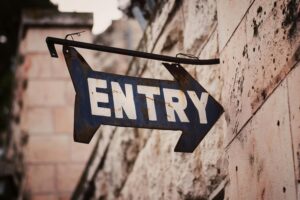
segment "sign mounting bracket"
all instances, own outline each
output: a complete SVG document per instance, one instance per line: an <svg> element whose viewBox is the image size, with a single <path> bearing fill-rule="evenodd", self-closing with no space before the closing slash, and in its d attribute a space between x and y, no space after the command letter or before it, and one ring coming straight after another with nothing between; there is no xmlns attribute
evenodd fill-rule
<svg viewBox="0 0 300 200"><path fill-rule="evenodd" d="M144 52L113 47L88 43L59 38L51 37L47 37L46 40L47 45L51 56L54 57L59 57L55 48L55 44L57 44L65 46L75 47L92 50L118 54L135 57L139 57L142 58L162 61L166 62L195 65L208 65L219 64L220 62L219 58L213 59L206 59L202 60L198 59L184 58L175 57Z"/></svg>

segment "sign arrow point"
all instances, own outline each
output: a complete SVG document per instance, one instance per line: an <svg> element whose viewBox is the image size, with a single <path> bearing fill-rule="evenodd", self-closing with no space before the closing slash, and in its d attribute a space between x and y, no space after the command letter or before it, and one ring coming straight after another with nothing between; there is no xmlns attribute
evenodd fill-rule
<svg viewBox="0 0 300 200"><path fill-rule="evenodd" d="M182 130L182 133L175 147L174 151L179 152L192 153L202 140L223 112L223 108L213 97L209 96L208 110L210 110L212 114L209 114L209 121L204 128L200 126L192 127L188 127L184 130ZM162 63L172 75L179 84L180 89L184 91L189 90L195 90L198 94L202 95L202 93L207 91L180 65L175 63L170 64L168 63ZM200 122L196 122L196 124Z"/></svg>

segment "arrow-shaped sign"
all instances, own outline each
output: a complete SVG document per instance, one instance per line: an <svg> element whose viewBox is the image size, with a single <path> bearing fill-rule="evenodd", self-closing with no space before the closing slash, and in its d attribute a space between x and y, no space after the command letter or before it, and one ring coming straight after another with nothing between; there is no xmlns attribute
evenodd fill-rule
<svg viewBox="0 0 300 200"><path fill-rule="evenodd" d="M176 81L140 78L93 71L81 55L72 47L64 46L63 51L70 75L76 92L74 122L74 140L78 142L89 143L89 142L100 125L113 125L117 126L147 128L171 130L182 130L182 134L175 148L175 152L193 152L198 145L223 112L222 106L195 80L191 76L185 69L178 64L174 64L162 63L174 77Z"/></svg>

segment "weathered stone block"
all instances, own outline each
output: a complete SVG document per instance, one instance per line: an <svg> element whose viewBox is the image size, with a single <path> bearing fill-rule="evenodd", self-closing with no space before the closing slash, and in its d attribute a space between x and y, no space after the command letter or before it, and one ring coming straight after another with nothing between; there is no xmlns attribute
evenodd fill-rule
<svg viewBox="0 0 300 200"><path fill-rule="evenodd" d="M53 127L53 117L51 109L45 108L40 108L36 107L34 108L28 108L23 110L21 117L21 130L27 132L31 134L49 134L53 133L54 128Z"/></svg>
<svg viewBox="0 0 300 200"><path fill-rule="evenodd" d="M54 115L53 113L54 121L54 127L55 133L65 133L71 135L73 132L74 111L74 107L66 106L62 107L57 107L53 108Z"/></svg>
<svg viewBox="0 0 300 200"><path fill-rule="evenodd" d="M49 54L45 52L45 53L27 55L25 59L29 59L30 63L30 67L28 71L28 78L31 79L35 78L39 79L50 78L63 78L70 79L70 76L63 56L61 52L59 55L59 58L52 58Z"/></svg>
<svg viewBox="0 0 300 200"><path fill-rule="evenodd" d="M210 35L212 31L213 26L217 23L217 6L215 0L208 1L185 1L186 5L187 3L186 9L183 15L184 24L183 39L183 46L186 51L192 48L199 48L207 39ZM178 14L180 16L180 10Z"/></svg>
<svg viewBox="0 0 300 200"><path fill-rule="evenodd" d="M26 65L29 65L28 70L28 77L29 79L34 78L47 78L51 77L51 67L49 67L49 61L52 63L52 60L50 56L46 54L36 54L32 55L26 55L25 58L25 63L29 63ZM48 62L44 62L47 60Z"/></svg>
<svg viewBox="0 0 300 200"><path fill-rule="evenodd" d="M246 71L245 75L248 76L252 75L252 87L250 91L247 91L251 99L251 109L255 110L259 107L266 97L270 95L275 87L284 79L287 74L299 59L298 55L299 55L300 46L298 45L300 42L300 32L297 32L293 35L289 35L289 28L283 25L290 12L291 12L287 6L289 0L283 0L279 1L255 1L252 6L247 15L246 23L247 39L247 45L245 48L249 62L249 70ZM248 75L248 71L252 74Z"/></svg>
<svg viewBox="0 0 300 200"><path fill-rule="evenodd" d="M78 182L81 175L81 173L83 173L84 164L74 164L70 163L68 164L61 164L57 165L57 172L56 176L57 182L57 187L59 192L72 192L75 188L75 187Z"/></svg>
<svg viewBox="0 0 300 200"><path fill-rule="evenodd" d="M226 44L232 35L243 19L244 16L246 12L251 5L254 0L229 0L231 1L218 0L217 3L218 26L219 32L219 48L221 53L223 49Z"/></svg>
<svg viewBox="0 0 300 200"><path fill-rule="evenodd" d="M102 195L107 196L108 199L113 199L118 197L130 171L131 171L138 153L145 143L149 135L150 129L143 129L139 130L131 128L117 128L114 133L109 145L109 149L107 153L104 166L101 170L97 175L96 186L101 189L97 193L101 196Z"/></svg>
<svg viewBox="0 0 300 200"><path fill-rule="evenodd" d="M220 101L221 93L222 95L223 81L223 77L221 73L221 65L209 65L205 66L192 66L195 70L196 74L195 73L195 78L216 100ZM218 53L218 34L216 29L212 34L210 38L207 42L205 46L202 50L199 56L200 58L207 59L217 58L219 54Z"/></svg>
<svg viewBox="0 0 300 200"><path fill-rule="evenodd" d="M56 135L58 136L33 136L29 138L28 146L27 147L26 162L33 163L38 163L51 162L56 163L69 161L70 159L70 146L71 138L64 135L59 135L61 136Z"/></svg>
<svg viewBox="0 0 300 200"><path fill-rule="evenodd" d="M95 143L97 140L97 134L95 134L93 138L89 144L74 142L72 138L71 141L71 160L75 162L79 162L86 163L88 160L94 147L95 147ZM73 138L73 133L69 133Z"/></svg>
<svg viewBox="0 0 300 200"><path fill-rule="evenodd" d="M224 103L226 119L229 127L227 139L229 143L233 138L257 110L264 102L282 80L286 77L287 73L291 70L299 59L299 47L300 35L296 32L294 36L288 36L288 27L282 27L285 19L287 15L281 10L286 9L287 2L283 1L274 2L270 1L255 1L249 10L247 14L235 32L233 36L221 54L222 68L225 80L222 99L224 99Z"/></svg>
<svg viewBox="0 0 300 200"><path fill-rule="evenodd" d="M55 179L55 170L54 165L29 165L27 171L27 180L28 186L33 194L38 193L40 193L55 192L56 188Z"/></svg>
<svg viewBox="0 0 300 200"><path fill-rule="evenodd" d="M299 91L300 87L300 64L298 63L296 67L290 73L287 78L288 92L288 96L289 102L288 102L290 114L290 120L291 132L292 136L291 138L293 141L293 146L294 164L296 175L296 179L298 183L298 193L300 188L299 186L300 178L300 124L300 95ZM300 192L298 195L298 200L300 197Z"/></svg>
<svg viewBox="0 0 300 200"><path fill-rule="evenodd" d="M69 104L71 106L75 104L75 95L76 95L74 87L72 82L71 81L67 81L65 85L65 96L67 104L68 106Z"/></svg>
<svg viewBox="0 0 300 200"><path fill-rule="evenodd" d="M99 134L100 139L97 138L93 139L95 142L95 154L91 164L88 166L87 181L90 181L93 176L94 176L95 172L97 169L101 160L105 158L106 154L106 149L108 148L111 141L113 135L115 131L116 127L110 126L105 126L107 125L103 126L102 126L98 129L97 134ZM97 143L98 141L98 145Z"/></svg>
<svg viewBox="0 0 300 200"><path fill-rule="evenodd" d="M233 141L228 148L227 152L229 159L229 173L230 183L228 191L230 199L286 199L291 200L296 199L296 187L295 176L292 153L292 144L290 130L288 101L286 80L274 91L274 92L250 121L241 131L241 132Z"/></svg>
<svg viewBox="0 0 300 200"><path fill-rule="evenodd" d="M222 104L224 108L225 112L225 118L228 125L228 129L225 140L225 146L230 142L239 129L247 120L250 117L251 113L249 106L248 106L246 110L244 105L248 105L250 104L250 100L243 97L248 95L247 93L242 91L248 91L251 86L250 82L251 82L252 75L246 76L243 74L248 67L248 59L245 57L243 57L244 47L246 44L246 33L245 20L243 20L228 44L220 56L221 68L221 75L224 79L224 83L222 91Z"/></svg>
<svg viewBox="0 0 300 200"><path fill-rule="evenodd" d="M146 28L145 33L147 38L147 42L146 51L151 53L159 36L165 25L168 20L169 16L174 10L176 2L175 0L171 0L166 2L161 11L160 13L155 16L155 19L153 19L151 24Z"/></svg>
<svg viewBox="0 0 300 200"><path fill-rule="evenodd" d="M31 195L31 199L34 200L58 200L57 196L50 194L39 194L37 195Z"/></svg>
<svg viewBox="0 0 300 200"><path fill-rule="evenodd" d="M64 81L52 80L30 80L28 83L28 88L25 95L25 104L28 106L62 106L66 104L67 104L65 97L65 86L66 82Z"/></svg>
<svg viewBox="0 0 300 200"><path fill-rule="evenodd" d="M64 192L66 193L59 194L58 197L59 200L70 200L72 196L73 195L69 192Z"/></svg>
<svg viewBox="0 0 300 200"><path fill-rule="evenodd" d="M49 53L46 43L45 39L49 36L54 37L65 38L66 35L71 33L78 32L78 28L46 28L42 27L44 28L31 28L27 31L26 36L26 40L23 40L22 45L21 51L23 54L34 53L40 53L44 52L45 53ZM86 32L81 34L81 36L76 38L77 41L81 41L85 42L92 41L92 37L91 33L89 29L82 29L81 27L80 31L86 30ZM42 38L45 40L40 40L40 42L37 42L37 38Z"/></svg>

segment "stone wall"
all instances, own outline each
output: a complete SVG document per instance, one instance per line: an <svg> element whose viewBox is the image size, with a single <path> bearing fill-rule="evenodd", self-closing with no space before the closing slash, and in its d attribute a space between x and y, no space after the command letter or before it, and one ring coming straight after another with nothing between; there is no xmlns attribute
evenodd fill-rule
<svg viewBox="0 0 300 200"><path fill-rule="evenodd" d="M57 46L59 59L51 58L45 41L46 37L50 36L64 38L66 34L77 32L78 29L87 31L81 37L75 39L87 42L92 41L90 18L92 19L90 14L70 14L66 13L60 14L56 11L42 12L34 11L36 12L25 12L22 18L24 31L19 50L19 62L16 71L16 79L14 105L14 115L19 117L19 123L13 124L14 140L22 142L22 145L16 145L16 147L22 147L24 156L25 178L22 191L22 195L24 199L69 199L72 192L83 170L94 144L86 145L73 142L73 115L74 97L75 93L61 50L61 46ZM42 19L52 16L50 22ZM77 18L86 19L78 22Z"/></svg>
<svg viewBox="0 0 300 200"><path fill-rule="evenodd" d="M181 132L145 129L125 128L105 126L100 127L100 138L97 146L86 169L85 177L75 196L79 199L84 196L93 196L98 199L207 199L214 190L224 180L226 175L227 163L223 146L224 136L224 117L221 118L193 154L175 153L173 150ZM219 57L217 22L217 6L215 1L181 1L168 1L162 6L153 20L146 30L139 46L139 50L174 56L179 52L192 54L204 59ZM220 102L223 82L219 65L205 66L192 66L184 65L188 71ZM161 62L134 58L126 74L130 75L151 78L172 80L172 77L162 65ZM91 188L96 189L93 193Z"/></svg>
<svg viewBox="0 0 300 200"><path fill-rule="evenodd" d="M26 36L22 42L22 53L24 56L24 64L18 69L27 71L21 74L27 76L27 86L23 98L23 105L21 117L21 129L28 134L28 142L26 146L25 159L27 181L25 188L33 199L37 199L49 197L58 197L68 199L76 184L93 147L93 142L89 145L74 143L72 134L73 130L73 115L74 97L75 93L61 52L58 59L51 58L45 43L45 39L48 35L62 37L71 32L75 32L79 29L32 28L27 31ZM91 41L91 37L90 30L86 29L87 33L81 36L82 41ZM42 42L35 42L37 40Z"/></svg>
<svg viewBox="0 0 300 200"><path fill-rule="evenodd" d="M254 0L208 1L202 0L180 1L170 0L163 3L146 29L138 49L142 51L152 52L175 56L178 52L189 53L204 59L221 57L221 65L203 66L184 66L212 96L223 105L225 112L195 151L191 154L175 153L173 150L181 132L101 126L97 143L74 196L75 198L92 197L96 199L245 199L295 199L300 198L299 189L300 113L300 98L299 94L300 72L299 62L300 56L300 40L299 21L300 4L298 0L268 0L262 1ZM134 58L127 71L128 75L161 79L172 79L171 75L162 66L160 62Z"/></svg>
<svg viewBox="0 0 300 200"><path fill-rule="evenodd" d="M225 195L231 199L300 199L297 195L299 180L299 133L300 129L299 118L300 112L299 108L300 102L299 90L300 72L299 64L300 56L300 31L299 24L300 2L293 0L252 1L247 0L243 1L218 1L219 40L222 75L224 79L224 86L222 92L222 103L225 109L226 127L226 138L224 145L228 159L229 184Z"/></svg>
<svg viewBox="0 0 300 200"><path fill-rule="evenodd" d="M115 22L102 34L95 37L91 34L92 16L88 13L60 13L54 10L24 10L22 17L22 36L16 62L16 79L13 104L13 115L15 120L11 122L13 135L9 155L16 151L20 152L24 161L24 171L25 179L21 189L21 196L25 199L69 199L82 173L97 139L95 137L88 145L73 142L73 126L75 91L61 50L63 46L55 45L59 58L52 58L48 50L45 39L49 36L63 38L68 34L80 31L86 31L79 36L73 36L75 40L91 43L98 43L125 48L136 48L142 32L135 20L123 19ZM82 49L78 49L94 70L109 71L117 73L124 73L130 61L127 57L113 61L118 57Z"/></svg>

